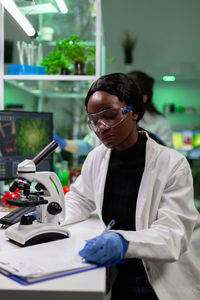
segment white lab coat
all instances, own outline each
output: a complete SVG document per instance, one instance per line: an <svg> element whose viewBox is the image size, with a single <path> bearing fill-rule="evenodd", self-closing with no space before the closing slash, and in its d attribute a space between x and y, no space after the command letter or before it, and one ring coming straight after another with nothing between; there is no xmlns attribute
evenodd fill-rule
<svg viewBox="0 0 200 300"><path fill-rule="evenodd" d="M162 115L149 113L148 111L145 111L143 118L138 122L138 125L143 128L159 137L168 147L173 147L172 131L172 127L168 119L166 118Z"/></svg>
<svg viewBox="0 0 200 300"><path fill-rule="evenodd" d="M129 242L129 246L125 257L129 258L133 257L142 259L150 282L160 300L196 300L200 299L200 221L199 214L194 206L193 195L193 183L189 165L185 157L175 150L159 145L155 141L148 137L146 149L146 163L139 190L136 209L136 231L128 231L118 230L117 232L123 235ZM71 191L66 195L66 218L63 224L73 223L88 218L91 212L96 209L102 221L102 216L101 214L103 202L104 189L107 171L111 150L107 149L103 144L90 152L82 168L82 173L71 187Z"/></svg>

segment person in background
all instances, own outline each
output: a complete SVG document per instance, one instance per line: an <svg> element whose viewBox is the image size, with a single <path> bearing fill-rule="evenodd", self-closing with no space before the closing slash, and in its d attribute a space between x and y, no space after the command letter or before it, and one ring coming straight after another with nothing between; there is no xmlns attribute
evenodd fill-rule
<svg viewBox="0 0 200 300"><path fill-rule="evenodd" d="M156 108L154 104L152 99L153 95L154 79L145 73L141 71L133 71L127 74L134 80L134 81L138 86L142 94L145 108L145 112L143 117L138 124L141 127L145 129L154 134L162 140L166 146L173 147L172 132L172 128L170 123L163 114L160 113Z"/></svg>
<svg viewBox="0 0 200 300"><path fill-rule="evenodd" d="M143 97L143 101L145 106L145 112L143 117L138 124L138 126L145 129L154 135L154 137L158 139L162 143L169 147L173 147L172 134L172 130L170 122L158 111L153 103L152 98L153 93L154 79L145 73L141 71L133 71L128 74L136 83L140 89ZM89 132L83 139L79 139L71 140L60 138L58 135L54 134L54 140L56 140L62 150L63 150L81 155L87 155L92 149L100 144L99 140L94 132Z"/></svg>
<svg viewBox="0 0 200 300"><path fill-rule="evenodd" d="M94 132L90 132L82 139L68 139L62 138L55 133L54 132L53 138L59 145L60 149L62 150L69 151L67 152L78 154L80 157L81 155L85 156L95 147L99 145L100 143L99 139L96 136Z"/></svg>
<svg viewBox="0 0 200 300"><path fill-rule="evenodd" d="M81 174L71 186L65 197L65 206L66 215L62 226L87 219L94 210L98 215L105 228L113 218L116 222L112 229L87 241L83 249L78 254L88 262L100 265L117 264L118 274L112 289L112 300L153 300L186 299L195 300L199 299L200 293L199 279L200 275L200 258L199 254L200 236L200 216L195 208L193 198L193 185L190 167L185 157L175 150L157 143L144 131L138 131L137 123L142 119L144 112L144 107L141 94L137 86L130 77L122 73L116 73L103 76L93 83L87 94L85 102L89 125L101 141L101 145L93 149L88 155L83 165ZM118 263L123 259L128 259L127 263Z"/></svg>

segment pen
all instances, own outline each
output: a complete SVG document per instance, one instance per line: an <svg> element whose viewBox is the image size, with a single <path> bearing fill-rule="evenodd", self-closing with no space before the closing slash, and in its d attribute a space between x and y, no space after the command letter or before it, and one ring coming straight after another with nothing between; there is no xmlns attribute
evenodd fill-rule
<svg viewBox="0 0 200 300"><path fill-rule="evenodd" d="M105 229L100 235L101 236L106 233L108 233L111 228L115 225L116 222L113 218L108 224ZM82 257L81 260L82 262L86 262L85 258ZM87 239L86 242L88 242Z"/></svg>
<svg viewBox="0 0 200 300"><path fill-rule="evenodd" d="M102 235L106 233L110 231L109 230L115 225L116 222L113 218L108 224L104 231L103 231L101 235Z"/></svg>
<svg viewBox="0 0 200 300"><path fill-rule="evenodd" d="M99 236L101 236L106 233L108 233L111 228L115 225L116 222L113 218L108 224L104 230ZM89 240L85 240L86 242Z"/></svg>

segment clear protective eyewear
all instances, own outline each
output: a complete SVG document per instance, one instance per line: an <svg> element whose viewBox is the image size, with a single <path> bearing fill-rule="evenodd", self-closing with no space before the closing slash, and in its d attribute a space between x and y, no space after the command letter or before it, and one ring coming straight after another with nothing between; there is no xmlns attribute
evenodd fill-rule
<svg viewBox="0 0 200 300"><path fill-rule="evenodd" d="M101 124L107 127L107 128L111 128L116 126L122 122L127 116L130 111L133 107L131 104L130 106L119 108L110 108L102 111L98 113L93 114L89 114L88 124L90 128L91 129L96 132L98 130L98 126Z"/></svg>

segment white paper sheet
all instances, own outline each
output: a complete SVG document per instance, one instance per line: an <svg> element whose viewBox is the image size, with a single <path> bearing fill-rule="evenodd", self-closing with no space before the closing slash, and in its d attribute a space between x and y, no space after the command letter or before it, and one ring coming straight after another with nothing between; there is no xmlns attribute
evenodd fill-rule
<svg viewBox="0 0 200 300"><path fill-rule="evenodd" d="M39 279L45 278L62 274L66 274L73 271L79 270L90 267L95 266L87 263L84 263L78 253L82 249L85 244L85 241L78 239L74 236L60 240L27 247L8 250L4 251L0 253L0 268L4 272L17 276L29 282Z"/></svg>

